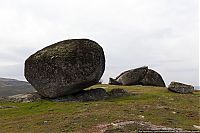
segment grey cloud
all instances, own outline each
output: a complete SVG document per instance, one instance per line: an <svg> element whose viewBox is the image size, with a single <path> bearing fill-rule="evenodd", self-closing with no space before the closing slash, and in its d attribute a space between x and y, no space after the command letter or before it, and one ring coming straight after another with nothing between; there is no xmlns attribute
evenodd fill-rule
<svg viewBox="0 0 200 133"><path fill-rule="evenodd" d="M25 80L24 76L22 75L24 75L23 68L24 70L23 64L17 64L15 65L1 66L0 67L0 77L11 78L22 80Z"/></svg>
<svg viewBox="0 0 200 133"><path fill-rule="evenodd" d="M160 72L167 83L174 79L193 84L198 85L198 48L198 0L125 0L127 1L119 0L83 0L61 0L57 1L53 0L42 0L38 1L30 0L20 0L16 1L8 0L2 0L0 3L0 17L1 22L0 29L0 64L7 62L12 62L17 61L20 65L13 67L1 67L0 76L6 76L6 72L8 72L7 76L17 77L17 75L23 76L23 65L24 61L29 55L46 46L65 39L72 38L89 38L98 42L104 49L106 57L106 70L103 77L103 81L108 81L108 77L113 77L125 70L146 65ZM13 75L8 71L12 71Z"/></svg>

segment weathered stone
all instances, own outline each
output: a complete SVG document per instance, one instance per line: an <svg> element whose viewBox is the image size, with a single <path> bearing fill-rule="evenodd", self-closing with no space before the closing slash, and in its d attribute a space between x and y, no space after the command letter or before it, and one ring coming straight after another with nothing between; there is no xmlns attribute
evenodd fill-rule
<svg viewBox="0 0 200 133"><path fill-rule="evenodd" d="M141 82L142 82L142 85L153 86L165 87L165 85L164 81L161 76L160 74L153 70L149 69L148 70L143 79Z"/></svg>
<svg viewBox="0 0 200 133"><path fill-rule="evenodd" d="M118 82L119 84L126 85L137 85L142 83L140 82L143 78L148 70L148 67L144 66L146 67L142 67L126 71L122 73L118 76L117 76L115 80L113 79L116 83Z"/></svg>
<svg viewBox="0 0 200 133"><path fill-rule="evenodd" d="M45 97L54 98L71 94L78 92L83 89L95 84L98 83L104 71L105 67L105 60L104 53L102 47L95 42L91 40L87 39L70 39L72 40L67 40L59 42L44 48L32 55L26 60L25 65L25 77L29 82L38 92L40 94Z"/></svg>
<svg viewBox="0 0 200 133"><path fill-rule="evenodd" d="M177 82L171 82L169 86L168 85L168 90L172 91L173 92L187 94L188 93L192 93L194 91L194 87L190 85L185 84Z"/></svg>
<svg viewBox="0 0 200 133"><path fill-rule="evenodd" d="M116 120L109 124L98 125L95 127L100 130L105 132L103 133L108 133L121 132L130 132L135 130L136 131L149 133L162 133L166 132L170 133L179 132L189 132L191 131L184 130L181 128L173 128L167 127L160 125L155 125L149 122L145 122L140 120L141 121L128 121ZM144 118L144 116L140 115L138 117Z"/></svg>
<svg viewBox="0 0 200 133"><path fill-rule="evenodd" d="M83 90L82 90L77 93L63 97L58 98L51 100L54 101L58 102L73 101L85 102L88 101L96 101L103 100L109 97L108 96L108 95L105 89L99 88L95 88L97 89Z"/></svg>
<svg viewBox="0 0 200 133"><path fill-rule="evenodd" d="M96 89L84 90L83 90L77 93L63 97L58 98L54 99L51 100L57 102L74 101L84 102L91 101L98 101L107 99L115 97L120 97L130 95L131 95L133 94L126 91L127 90L116 88L118 89L112 89L112 90L108 92L107 93L105 89L101 88L94 88Z"/></svg>
<svg viewBox="0 0 200 133"><path fill-rule="evenodd" d="M88 90L82 90L77 93L74 93L63 97L53 98L55 99L43 97L36 92L32 93L21 94L5 97L0 98L0 101L3 102L31 102L40 101L43 99L52 101L57 102L66 102L73 101L80 102L95 101L99 101L107 99L119 97L133 95L133 93L131 92L129 92L123 89L118 88L116 89L112 89L112 90L107 92L103 87L101 88L96 88ZM0 106L0 109L9 108L9 107Z"/></svg>
<svg viewBox="0 0 200 133"><path fill-rule="evenodd" d="M154 86L165 87L165 85L164 81L161 76L160 74L153 70L147 68L149 67L145 66L143 67L142 67L126 71L122 73L114 79L110 78L109 80L109 84L116 85L145 85Z"/></svg>
<svg viewBox="0 0 200 133"><path fill-rule="evenodd" d="M34 92L32 93L20 94L6 97L5 96L4 101L15 102L29 102L40 101L42 98L43 97L36 92Z"/></svg>

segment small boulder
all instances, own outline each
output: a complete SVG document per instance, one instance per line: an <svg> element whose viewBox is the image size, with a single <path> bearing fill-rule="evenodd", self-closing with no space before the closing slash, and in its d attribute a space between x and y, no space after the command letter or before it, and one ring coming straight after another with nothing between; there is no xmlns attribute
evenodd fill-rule
<svg viewBox="0 0 200 133"><path fill-rule="evenodd" d="M190 85L185 84L177 82L171 82L169 86L168 85L168 90L169 90L173 92L185 94L192 93L194 91L194 87Z"/></svg>
<svg viewBox="0 0 200 133"><path fill-rule="evenodd" d="M76 93L83 89L91 86L99 82L101 77L104 72L105 66L105 58L103 50L101 46L95 42L91 40L87 39L72 39L70 40L65 40L46 47L32 55L25 61L25 76L27 80L38 92L40 94L45 97L50 98L55 98Z"/></svg>
<svg viewBox="0 0 200 133"><path fill-rule="evenodd" d="M29 102L40 101L42 98L43 97L36 92L31 92L33 93L20 94L6 97L4 100L4 101L15 102Z"/></svg>
<svg viewBox="0 0 200 133"><path fill-rule="evenodd" d="M134 93L130 93L123 89L118 89L120 88L114 89L110 90L112 91L107 92L105 89L101 88L93 88L95 89L85 90L81 90L80 92L73 94L63 97L56 98L54 99L49 99L56 102L60 102L75 101L83 102L92 101L97 101L106 100L106 99L119 97L131 95Z"/></svg>
<svg viewBox="0 0 200 133"><path fill-rule="evenodd" d="M101 88L95 88L97 89L83 90L80 92L73 94L69 96L64 97L63 99L66 101L79 101L83 102L90 101L97 101L106 99L108 96L108 95L105 89Z"/></svg>

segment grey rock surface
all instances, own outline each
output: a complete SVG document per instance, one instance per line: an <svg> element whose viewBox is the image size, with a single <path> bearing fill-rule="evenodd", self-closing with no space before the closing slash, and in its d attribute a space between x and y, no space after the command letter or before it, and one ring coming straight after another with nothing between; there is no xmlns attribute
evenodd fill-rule
<svg viewBox="0 0 200 133"><path fill-rule="evenodd" d="M117 88L107 92L105 89L101 88L96 88L94 89L86 90L82 90L82 91L71 95L60 98L52 99L52 101L60 102L71 101L87 102L88 101L98 101L107 99L116 97L120 97L130 95L132 95L132 93L130 93L123 89Z"/></svg>
<svg viewBox="0 0 200 133"><path fill-rule="evenodd" d="M29 102L40 101L43 97L39 94L37 92L33 92L31 93L21 94L5 97L1 98L0 101L15 102Z"/></svg>
<svg viewBox="0 0 200 133"><path fill-rule="evenodd" d="M165 87L165 83L160 74L153 70L147 68L149 67L146 66L138 68L129 70L122 73L114 79L110 78L109 80L109 84L116 85L145 85L154 86Z"/></svg>
<svg viewBox="0 0 200 133"><path fill-rule="evenodd" d="M152 86L156 86L165 87L165 84L163 79L160 74L153 70L149 69L148 70L143 79L141 82L142 82L142 85Z"/></svg>
<svg viewBox="0 0 200 133"><path fill-rule="evenodd" d="M55 102L71 102L69 101L76 102L80 102L95 101L106 100L106 99L119 97L131 95L134 93L130 93L123 89L117 88L107 92L105 89L101 88L93 88L95 89L86 90L82 90L77 93L71 94L63 97L55 98L54 99L50 98L43 97L39 94L37 92L31 93L22 94L5 97L0 97L0 101L13 102L30 102L41 101L43 98L43 100L47 100ZM0 110L1 108L5 108L7 107L0 106ZM7 108L9 108L8 106Z"/></svg>
<svg viewBox="0 0 200 133"><path fill-rule="evenodd" d="M72 94L78 92L83 89L91 86L98 83L104 71L105 67L105 58L103 50L101 46L95 42L91 40L87 39L70 39L72 40L67 40L59 42L44 48L29 57L25 62L25 76L27 80L38 92L40 94L45 97L51 98L55 98L63 96Z"/></svg>
<svg viewBox="0 0 200 133"><path fill-rule="evenodd" d="M72 101L77 101L81 102L94 101L104 100L104 99L108 98L108 95L105 89L99 88L95 88L97 89L83 90L77 93L63 97L54 99L51 100L54 101L59 102Z"/></svg>
<svg viewBox="0 0 200 133"><path fill-rule="evenodd" d="M173 92L185 94L192 93L194 91L194 87L190 85L185 84L178 82L171 82L169 86L168 85L168 90L172 91Z"/></svg>
<svg viewBox="0 0 200 133"><path fill-rule="evenodd" d="M141 81L147 72L148 71L148 67L144 66L145 67L142 67L126 71L122 73L118 76L117 76L115 80L121 84L124 85L140 85L141 83Z"/></svg>

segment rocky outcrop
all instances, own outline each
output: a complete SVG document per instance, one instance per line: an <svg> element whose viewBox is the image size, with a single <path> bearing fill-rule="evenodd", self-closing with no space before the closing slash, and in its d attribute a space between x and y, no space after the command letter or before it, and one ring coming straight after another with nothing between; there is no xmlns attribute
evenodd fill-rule
<svg viewBox="0 0 200 133"><path fill-rule="evenodd" d="M126 132L128 133L132 131L138 131L142 133L142 132L151 133L162 133L166 132L170 133L181 132L189 132L191 131L187 131L180 128L173 128L167 127L160 125L155 125L150 122L146 122L139 120L141 121L120 121L118 120L108 124L100 124L96 126L97 129L101 131L104 131L104 133L108 133L121 132Z"/></svg>
<svg viewBox="0 0 200 133"><path fill-rule="evenodd" d="M97 101L106 99L109 96L105 89L101 88L95 88L97 89L83 90L77 93L63 97L54 99L52 101L60 102L71 101L77 101L81 102L92 101Z"/></svg>
<svg viewBox="0 0 200 133"><path fill-rule="evenodd" d="M117 88L107 92L105 89L101 88L97 88L93 89L87 90L82 90L82 91L71 95L60 98L53 99L52 101L60 102L71 101L87 102L88 101L98 101L107 99L112 98L125 96L132 95L132 93L130 93L123 89Z"/></svg>
<svg viewBox="0 0 200 133"><path fill-rule="evenodd" d="M165 87L165 85L164 81L161 76L160 74L153 70L147 68L149 67L145 66L143 67L142 67L126 71L122 73L114 79L110 78L109 83L109 84L118 85L145 85L154 86Z"/></svg>
<svg viewBox="0 0 200 133"><path fill-rule="evenodd" d="M105 60L104 53L102 47L95 42L91 40L87 39L70 39L72 40L67 40L59 42L44 48L29 57L25 62L25 76L28 81L38 92L40 94L45 97L52 98L60 97L78 92L83 89L98 83L104 71L105 67Z"/></svg>
<svg viewBox="0 0 200 133"><path fill-rule="evenodd" d="M123 89L117 88L107 92L105 89L101 88L93 88L95 89L86 90L82 90L77 93L76 93L62 97L51 99L53 98L47 98L43 97L36 92L32 93L21 94L5 97L0 97L0 101L15 102L31 102L40 101L43 99L55 102L65 102L74 101L79 102L96 101L104 100L106 99L119 97L131 95L134 93L130 93ZM1 107L0 105L0 109L5 107Z"/></svg>
<svg viewBox="0 0 200 133"><path fill-rule="evenodd" d="M194 87L190 85L185 84L177 82L171 82L169 86L168 85L168 90L172 91L173 92L180 93L184 94L191 93L194 91Z"/></svg>
<svg viewBox="0 0 200 133"><path fill-rule="evenodd" d="M33 93L20 94L11 96L5 97L0 98L0 101L15 102L27 102L25 103L30 102L40 101L43 97L36 92L31 92Z"/></svg>

